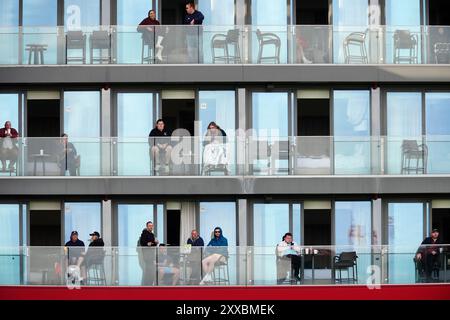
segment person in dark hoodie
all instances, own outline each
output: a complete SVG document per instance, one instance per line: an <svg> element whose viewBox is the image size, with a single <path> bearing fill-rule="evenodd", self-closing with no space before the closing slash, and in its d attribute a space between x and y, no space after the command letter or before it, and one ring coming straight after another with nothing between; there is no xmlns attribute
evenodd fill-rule
<svg viewBox="0 0 450 320"><path fill-rule="evenodd" d="M155 236L153 232L154 225L151 220L146 223L146 228L142 232L139 241L141 247L144 247L142 251L144 266L142 281L142 285L153 285L155 280L156 270L156 253L155 248L150 247L156 247L159 243Z"/></svg>
<svg viewBox="0 0 450 320"><path fill-rule="evenodd" d="M218 262L226 263L228 256L228 241L223 235L222 229L220 227L216 227L212 238L209 243L205 251L205 257L202 261L202 265L203 271L205 275L199 285L202 285L208 282L212 282L212 273L214 269L215 264Z"/></svg>
<svg viewBox="0 0 450 320"><path fill-rule="evenodd" d="M90 243L86 252L82 254L78 262L78 266L82 272L83 278L86 278L86 271L91 265L98 264L103 264L104 257L105 253L103 248L104 246L104 241L100 236L99 232L95 231L90 234L91 238Z"/></svg>

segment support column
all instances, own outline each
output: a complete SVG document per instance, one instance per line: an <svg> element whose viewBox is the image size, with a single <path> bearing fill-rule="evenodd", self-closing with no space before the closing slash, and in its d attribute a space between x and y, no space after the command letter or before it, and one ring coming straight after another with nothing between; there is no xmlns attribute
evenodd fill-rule
<svg viewBox="0 0 450 320"><path fill-rule="evenodd" d="M371 90L371 116L370 114L371 121L370 126L371 124L371 170L372 174L384 174L384 141L382 136L381 138L381 120L382 122L381 113L381 91L379 87L373 88Z"/></svg>
<svg viewBox="0 0 450 320"><path fill-rule="evenodd" d="M104 176L109 176L114 174L114 169L112 161L113 157L113 145L114 141L111 141L112 130L111 129L111 89L101 89L101 137L102 137L100 142L101 146L101 174Z"/></svg>
<svg viewBox="0 0 450 320"><path fill-rule="evenodd" d="M247 199L238 199L238 240L237 263L238 270L237 275L238 278L237 283L239 285L246 285L249 283L249 279L251 279L252 261L252 254L249 247L247 247L248 243L247 228Z"/></svg>
<svg viewBox="0 0 450 320"><path fill-rule="evenodd" d="M101 25L107 26L111 24L111 1L113 0L101 0Z"/></svg>
<svg viewBox="0 0 450 320"><path fill-rule="evenodd" d="M238 133L236 136L236 147L237 159L236 157L237 165L237 175L244 175L246 171L246 141L245 137L246 127L246 88L238 88L237 93L237 125Z"/></svg>
<svg viewBox="0 0 450 320"><path fill-rule="evenodd" d="M106 200L108 201L102 201L102 237L106 247L108 247L112 246L113 235L112 232L112 207L111 200Z"/></svg>

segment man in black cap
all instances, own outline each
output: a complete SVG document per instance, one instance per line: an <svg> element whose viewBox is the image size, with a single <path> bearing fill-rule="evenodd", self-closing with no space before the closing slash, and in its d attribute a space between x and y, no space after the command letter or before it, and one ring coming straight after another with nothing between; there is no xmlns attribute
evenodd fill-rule
<svg viewBox="0 0 450 320"><path fill-rule="evenodd" d="M439 271L440 251L442 242L439 238L439 233L438 229L434 228L431 233L431 236L424 239L421 244L416 253L416 260L420 274L425 273L427 282L432 281L432 272L435 271L437 279L439 278Z"/></svg>
<svg viewBox="0 0 450 320"><path fill-rule="evenodd" d="M68 251L68 264L71 265L78 265L80 257L84 252L85 246L84 242L79 239L78 236L78 232L76 231L72 231L71 233L70 240L64 244Z"/></svg>
<svg viewBox="0 0 450 320"><path fill-rule="evenodd" d="M99 232L95 231L90 234L91 237L89 246L87 252L82 254L82 255L78 260L78 267L80 267L83 277L86 278L86 271L91 265L96 264L103 264L104 257L105 253L103 248L96 248L99 247L104 247L104 242L100 236Z"/></svg>

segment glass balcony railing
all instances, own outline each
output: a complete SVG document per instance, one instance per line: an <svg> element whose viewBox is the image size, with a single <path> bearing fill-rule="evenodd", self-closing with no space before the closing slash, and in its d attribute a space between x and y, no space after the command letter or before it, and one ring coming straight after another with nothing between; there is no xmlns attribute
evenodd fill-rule
<svg viewBox="0 0 450 320"><path fill-rule="evenodd" d="M164 25L160 26L104 26L84 27L78 30L69 30L65 27L0 27L0 65L54 65L77 64L450 64L450 26L375 26L335 27L328 25L304 25L274 26L235 25L223 26L195 26Z"/></svg>
<svg viewBox="0 0 450 320"><path fill-rule="evenodd" d="M276 246L230 247L193 247L186 245L181 247L169 246L147 247L74 247L0 247L0 285L49 285L73 287L78 286L139 286L234 285L244 286L303 285L324 285L349 284L375 286L385 284L410 284L426 282L443 283L450 281L450 245L412 247L396 246L295 246L285 251Z"/></svg>
<svg viewBox="0 0 450 320"><path fill-rule="evenodd" d="M173 136L153 138L118 138L114 137L90 138L73 138L67 143L61 138L21 138L9 140L1 139L1 165L0 176L136 176L277 176L290 175L294 176L309 175L417 175L450 174L450 136L388 137L301 136L295 137L267 137L245 136L209 137Z"/></svg>

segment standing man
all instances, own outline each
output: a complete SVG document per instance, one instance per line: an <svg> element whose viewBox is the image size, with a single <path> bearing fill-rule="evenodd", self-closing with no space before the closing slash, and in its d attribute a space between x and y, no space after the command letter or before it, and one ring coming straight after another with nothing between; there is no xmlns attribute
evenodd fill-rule
<svg viewBox="0 0 450 320"><path fill-rule="evenodd" d="M437 274L437 279L439 276L440 248L441 250L440 244L443 244L439 238L439 233L438 229L434 228L431 233L431 236L426 238L422 241L421 245L418 249L416 255L416 261L418 265L419 272L423 274L425 272L426 277L426 281L429 282L432 280L432 272L435 270Z"/></svg>
<svg viewBox="0 0 450 320"><path fill-rule="evenodd" d="M156 272L156 248L151 248L157 246L159 242L155 237L153 230L154 225L151 220L146 223L146 228L142 231L139 242L142 248L142 252L144 263L144 269L142 281L142 285L150 286L154 284Z"/></svg>
<svg viewBox="0 0 450 320"><path fill-rule="evenodd" d="M166 129L164 121L162 119L158 119L155 126L151 131L149 135L149 141L151 156L155 164L154 172L159 172L160 168L160 154L165 152L165 160L164 167L166 173L169 173L169 166L171 155L172 147L169 142L171 133L168 129Z"/></svg>
<svg viewBox="0 0 450 320"><path fill-rule="evenodd" d="M186 32L187 51L189 59L189 63L201 63L201 43L202 31L201 27L194 27L194 25L202 25L204 18L203 14L195 9L195 5L193 1L189 1L186 5L186 14L184 18L183 24L189 26Z"/></svg>

